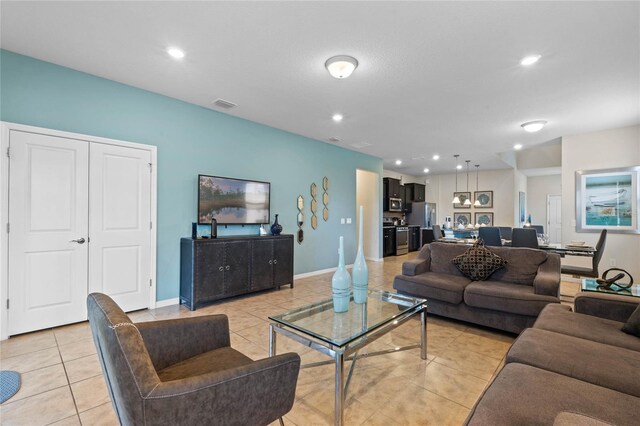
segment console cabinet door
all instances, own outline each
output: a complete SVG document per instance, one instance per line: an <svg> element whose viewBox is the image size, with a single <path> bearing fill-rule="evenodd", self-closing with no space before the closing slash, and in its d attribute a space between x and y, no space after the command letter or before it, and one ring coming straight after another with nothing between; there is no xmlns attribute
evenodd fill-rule
<svg viewBox="0 0 640 426"><path fill-rule="evenodd" d="M242 294L249 292L249 267L250 241L224 242L224 256L225 260L224 271L224 297L235 295Z"/></svg>
<svg viewBox="0 0 640 426"><path fill-rule="evenodd" d="M194 297L197 303L220 299L224 294L224 243L213 242L197 244L195 248L195 258L194 265L195 269L194 278Z"/></svg>
<svg viewBox="0 0 640 426"><path fill-rule="evenodd" d="M252 244L252 268L251 291L254 291L271 288L273 287L273 247L274 239L266 239L264 240L254 240Z"/></svg>
<svg viewBox="0 0 640 426"><path fill-rule="evenodd" d="M274 283L277 288L282 285L289 284L293 287L293 238L283 238L281 239L277 239L273 241Z"/></svg>

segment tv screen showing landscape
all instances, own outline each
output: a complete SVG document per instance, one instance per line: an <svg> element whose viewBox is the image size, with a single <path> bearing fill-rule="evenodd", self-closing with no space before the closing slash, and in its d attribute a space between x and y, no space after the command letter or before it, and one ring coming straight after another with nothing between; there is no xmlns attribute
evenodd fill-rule
<svg viewBox="0 0 640 426"><path fill-rule="evenodd" d="M198 206L198 224L209 224L214 217L219 224L262 224L269 223L270 213L270 183L213 176L199 175Z"/></svg>

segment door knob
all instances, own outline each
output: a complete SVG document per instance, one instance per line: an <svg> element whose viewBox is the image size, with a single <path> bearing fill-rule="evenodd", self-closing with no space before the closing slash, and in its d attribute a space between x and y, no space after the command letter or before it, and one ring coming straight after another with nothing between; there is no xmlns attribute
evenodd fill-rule
<svg viewBox="0 0 640 426"><path fill-rule="evenodd" d="M71 240L68 242L74 242L79 244L83 244L85 243L85 239L84 238L80 238L78 239Z"/></svg>

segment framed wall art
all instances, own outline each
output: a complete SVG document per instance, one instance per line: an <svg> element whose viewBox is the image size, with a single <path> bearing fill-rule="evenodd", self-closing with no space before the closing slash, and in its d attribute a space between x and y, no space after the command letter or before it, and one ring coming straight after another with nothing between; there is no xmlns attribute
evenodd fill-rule
<svg viewBox="0 0 640 426"><path fill-rule="evenodd" d="M467 205L467 206L463 205L464 201L468 199L471 200L471 192L454 192L454 198L457 196L459 198L460 202L459 204L453 204L454 209L455 208L461 208L470 209L471 205Z"/></svg>
<svg viewBox="0 0 640 426"><path fill-rule="evenodd" d="M479 201L480 205L481 206L475 206L475 208L493 208L493 191L475 191L474 194L475 201Z"/></svg>
<svg viewBox="0 0 640 426"><path fill-rule="evenodd" d="M475 212L474 215L475 223L480 225L489 226L494 226L494 216L493 212Z"/></svg>
<svg viewBox="0 0 640 426"><path fill-rule="evenodd" d="M640 197L639 193L640 179L640 166L623 168L582 171L576 171L575 175L576 193L576 232L598 232L603 229L616 233L631 233L640 234L640 229L638 218L638 213L640 209Z"/></svg>
<svg viewBox="0 0 640 426"><path fill-rule="evenodd" d="M461 224L466 227L466 226L470 224L471 220L471 213L454 213L454 227L457 227L456 228Z"/></svg>

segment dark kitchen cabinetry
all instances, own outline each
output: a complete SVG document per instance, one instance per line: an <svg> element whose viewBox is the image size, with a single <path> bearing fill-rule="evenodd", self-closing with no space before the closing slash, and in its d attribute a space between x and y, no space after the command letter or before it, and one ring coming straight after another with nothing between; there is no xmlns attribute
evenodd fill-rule
<svg viewBox="0 0 640 426"><path fill-rule="evenodd" d="M416 251L420 249L420 240L421 236L420 231L420 227L418 226L409 226L409 251Z"/></svg>
<svg viewBox="0 0 640 426"><path fill-rule="evenodd" d="M410 191L408 187L406 186L401 186L401 192L400 190L402 201L402 209L404 213L411 213L412 211L412 205L410 197Z"/></svg>
<svg viewBox="0 0 640 426"><path fill-rule="evenodd" d="M227 237L215 239L201 239L181 238L180 303L187 305L191 310L195 310L200 304L239 295L289 284L293 285L293 235L288 235L262 237L254 236Z"/></svg>
<svg viewBox="0 0 640 426"><path fill-rule="evenodd" d="M392 178L383 178L383 185L386 189L385 196L392 198L401 198L401 187L400 180Z"/></svg>
<svg viewBox="0 0 640 426"><path fill-rule="evenodd" d="M395 255L395 227L383 227L383 256L391 256Z"/></svg>
<svg viewBox="0 0 640 426"><path fill-rule="evenodd" d="M426 193L425 189L425 185L420 184L416 183L409 183L404 185L407 190L406 198L407 196L407 202L424 202Z"/></svg>

